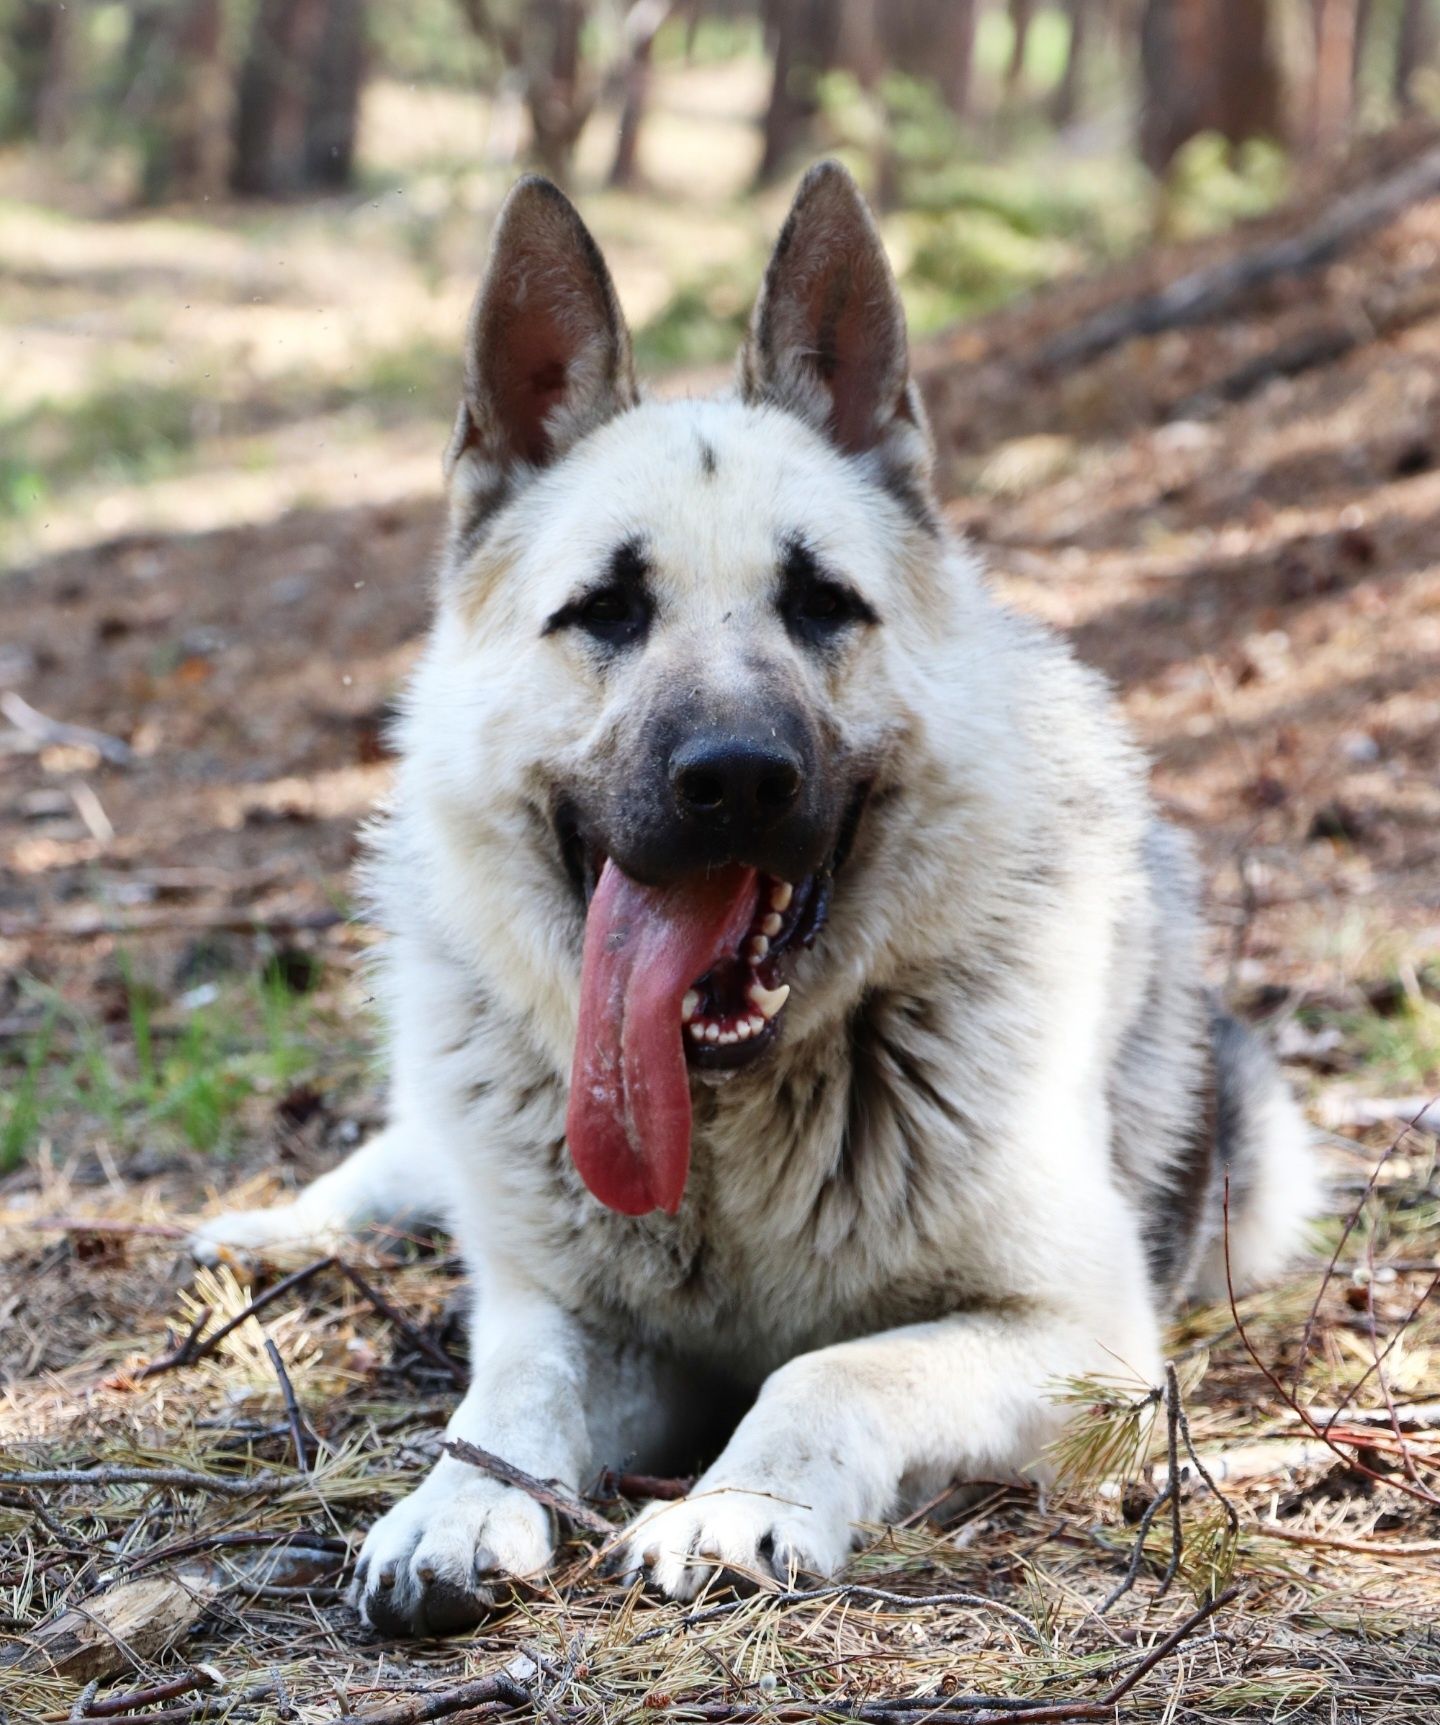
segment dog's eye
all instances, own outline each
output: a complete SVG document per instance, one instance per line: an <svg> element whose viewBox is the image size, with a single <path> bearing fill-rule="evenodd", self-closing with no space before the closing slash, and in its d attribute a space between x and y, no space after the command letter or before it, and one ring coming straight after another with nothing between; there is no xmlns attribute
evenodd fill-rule
<svg viewBox="0 0 1440 1725"><path fill-rule="evenodd" d="M797 535L782 547L780 566L779 611L793 639L820 648L833 642L852 624L877 622L876 612L854 588L828 574L804 540Z"/></svg>
<svg viewBox="0 0 1440 1725"><path fill-rule="evenodd" d="M640 595L625 586L613 585L596 590L583 601L576 614L575 622L598 640L613 644L622 644L638 637L643 631L648 620L644 603Z"/></svg>
<svg viewBox="0 0 1440 1725"><path fill-rule="evenodd" d="M791 585L784 598L782 608L786 624L792 635L821 645L852 624L874 620L874 612L856 592L840 583L820 577Z"/></svg>

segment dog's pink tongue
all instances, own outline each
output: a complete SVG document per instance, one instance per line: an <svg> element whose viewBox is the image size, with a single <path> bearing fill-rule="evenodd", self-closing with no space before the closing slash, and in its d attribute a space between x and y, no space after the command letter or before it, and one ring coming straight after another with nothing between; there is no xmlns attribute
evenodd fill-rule
<svg viewBox="0 0 1440 1725"><path fill-rule="evenodd" d="M584 946L579 1023L567 1122L568 1143L577 1168L590 1191L612 1210L641 1215L658 1207L674 1215L681 1202L690 1160L691 1107L680 1012L687 989L723 957L736 954L753 915L756 898L755 870L736 866L666 888L640 886L607 860L589 908Z"/></svg>

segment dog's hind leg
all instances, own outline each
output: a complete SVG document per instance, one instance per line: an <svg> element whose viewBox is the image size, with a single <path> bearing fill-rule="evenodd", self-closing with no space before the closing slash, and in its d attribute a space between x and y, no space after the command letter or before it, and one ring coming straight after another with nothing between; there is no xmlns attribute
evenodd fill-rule
<svg viewBox="0 0 1440 1725"><path fill-rule="evenodd" d="M1227 1297L1227 1249L1230 1283L1241 1293L1273 1279L1297 1256L1306 1225L1323 1209L1318 1167L1309 1129L1268 1048L1252 1031L1222 1012L1212 1025L1216 1091L1216 1153L1222 1176L1229 1179L1228 1224L1216 1217L1215 1237L1193 1282L1193 1296L1219 1302Z"/></svg>
<svg viewBox="0 0 1440 1725"><path fill-rule="evenodd" d="M202 1263L218 1262L227 1250L243 1254L269 1248L303 1245L325 1248L365 1228L419 1226L445 1221L445 1186L442 1163L428 1133L414 1125L396 1121L302 1191L293 1202L272 1208L224 1212L199 1224L189 1239L190 1250Z"/></svg>

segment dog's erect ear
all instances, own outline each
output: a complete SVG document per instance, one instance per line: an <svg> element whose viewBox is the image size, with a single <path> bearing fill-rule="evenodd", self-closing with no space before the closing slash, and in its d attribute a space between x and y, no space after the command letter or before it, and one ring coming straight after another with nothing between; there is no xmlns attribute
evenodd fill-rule
<svg viewBox="0 0 1440 1725"><path fill-rule="evenodd" d="M923 409L910 375L905 318L895 279L871 214L853 177L839 164L829 160L812 167L803 180L770 260L739 365L739 385L745 401L773 403L801 416L827 434L844 453L877 456L880 477L911 506L927 513L932 452Z"/></svg>
<svg viewBox="0 0 1440 1725"><path fill-rule="evenodd" d="M447 474L480 506L487 495L496 503L516 468L540 468L556 460L581 437L636 401L631 346L611 278L597 245L569 200L550 181L531 175L515 184L497 216L486 270L471 313L465 361L464 397L446 459Z"/></svg>

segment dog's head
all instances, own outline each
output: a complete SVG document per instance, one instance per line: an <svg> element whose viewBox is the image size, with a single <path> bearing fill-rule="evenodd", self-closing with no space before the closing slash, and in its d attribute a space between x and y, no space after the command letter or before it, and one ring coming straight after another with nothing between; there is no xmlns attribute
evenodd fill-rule
<svg viewBox="0 0 1440 1725"><path fill-rule="evenodd" d="M909 367L903 313L881 242L853 180L834 164L808 174L774 251L740 363L737 400L643 403L636 391L629 340L604 260L571 204L547 181L521 181L502 208L469 333L465 395L448 455L452 508L437 630L418 691L425 724L411 726L410 746L487 879L495 942L515 952L518 920L548 925L518 962L568 970L572 999L580 919L584 919L569 1138L578 1167L598 1197L626 1212L678 1207L688 1167L691 1071L732 1071L766 1061L783 1031L789 993L824 956L800 957L817 942L889 760L913 716L899 694L893 635L922 643L940 627L930 440ZM506 882L523 881L527 904L507 895Z"/></svg>

